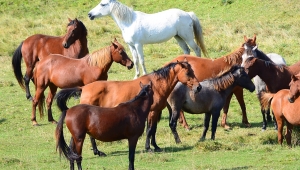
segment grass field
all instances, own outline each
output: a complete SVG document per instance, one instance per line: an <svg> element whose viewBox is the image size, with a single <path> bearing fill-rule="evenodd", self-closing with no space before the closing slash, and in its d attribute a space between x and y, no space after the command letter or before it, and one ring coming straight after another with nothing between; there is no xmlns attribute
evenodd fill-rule
<svg viewBox="0 0 300 170"><path fill-rule="evenodd" d="M11 63L12 54L19 44L29 36L37 33L58 36L65 34L69 16L72 20L76 17L84 23L88 30L88 45L90 52L109 45L115 37L124 45L130 57L129 49L122 39L121 31L110 17L100 18L92 21L88 19L87 13L100 1L76 0L67 0L63 1L55 0L0 0L0 120L0 169L69 169L69 163L65 158L60 159L55 147L54 130L56 126L47 122L47 118L37 119L41 126L33 127L30 120L32 102L26 100L25 93L18 84L13 74ZM205 169L221 169L225 170L250 169L299 169L300 153L300 147L288 148L285 142L283 146L277 145L277 132L273 129L273 125L269 123L267 131L261 132L262 118L256 94L245 91L245 97L248 119L251 124L251 128L245 128L241 122L241 111L235 98L232 99L228 116L228 122L232 128L228 130L218 127L215 141L207 140L203 142L198 142L203 129L203 115L195 115L185 114L191 128L189 132L178 126L178 132L182 140L182 144L176 144L168 126L168 116L167 111L163 109L162 120L158 123L157 140L158 144L164 151L160 153L144 153L145 136L143 135L138 142L135 159L135 167L139 170L174 169L178 170ZM300 5L298 1L292 0L273 1L269 0L181 0L174 1L158 0L145 1L130 0L120 1L133 9L149 13L153 13L172 8L179 8L186 11L193 11L198 17L203 28L204 39L210 58L217 58L229 53L234 50L242 44L244 35L251 37L257 33L258 48L267 53L273 52L282 55L289 65L299 60L300 48ZM107 143L98 142L98 148L105 152L108 156L104 158L100 158L93 155L88 138L84 144L82 165L84 169L128 169L128 149L126 140ZM146 69L151 72L182 53L174 38L161 44L150 44L144 46ZM134 70L128 70L114 63L109 73L109 80L131 80L134 76ZM60 113L56 106L53 106L54 118L58 120ZM79 100L71 100L69 106L77 104ZM70 137L65 127L66 140ZM31 90L34 95L34 85L30 84ZM22 63L24 73L25 65ZM209 131L207 136L211 136Z"/></svg>

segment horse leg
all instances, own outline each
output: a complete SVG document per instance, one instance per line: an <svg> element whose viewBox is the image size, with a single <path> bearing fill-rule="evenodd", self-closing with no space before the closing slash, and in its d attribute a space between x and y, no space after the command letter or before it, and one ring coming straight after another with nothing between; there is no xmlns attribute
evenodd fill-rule
<svg viewBox="0 0 300 170"><path fill-rule="evenodd" d="M138 64L139 60L138 59L138 55L136 50L134 46L129 45L129 48L132 54L133 58L133 60L135 68L136 73L134 79L138 78L140 74L139 69L139 65Z"/></svg>
<svg viewBox="0 0 300 170"><path fill-rule="evenodd" d="M144 60L143 45L141 44L137 44L136 43L135 48L137 52L139 62L142 68L143 74L143 75L147 74L146 68L145 67Z"/></svg>
<svg viewBox="0 0 300 170"><path fill-rule="evenodd" d="M48 96L46 100L47 104L48 120L48 121L54 123L52 124L57 124L57 121L54 120L52 113L52 108L51 108L54 96L55 96L57 89L57 88L54 84L50 84L49 87L50 90Z"/></svg>
<svg viewBox="0 0 300 170"><path fill-rule="evenodd" d="M215 113L212 113L212 127L211 132L212 130L211 139L214 140L215 140L215 135L217 127L218 120L220 116L220 111L219 111Z"/></svg>
<svg viewBox="0 0 300 170"><path fill-rule="evenodd" d="M227 129L231 128L227 125L227 115L229 107L230 101L232 97L233 93L229 94L229 95L225 101L223 108L223 114L222 118L221 125L223 128Z"/></svg>
<svg viewBox="0 0 300 170"><path fill-rule="evenodd" d="M204 141L206 136L206 134L209 128L209 126L211 115L210 113L205 113L204 122L204 127L202 135L199 141Z"/></svg>
<svg viewBox="0 0 300 170"><path fill-rule="evenodd" d="M178 43L179 45L182 49L184 54L190 54L190 50L187 44L186 43L180 36L177 35L175 36L174 37ZM197 56L199 56L198 54Z"/></svg>
<svg viewBox="0 0 300 170"><path fill-rule="evenodd" d="M181 109L180 112L180 114L178 122L181 123L181 124L185 129L189 131L190 129L188 123L187 123L185 118L184 113Z"/></svg>
<svg viewBox="0 0 300 170"><path fill-rule="evenodd" d="M281 117L280 119L279 117L277 124L278 122L278 131L277 129L278 137L278 142L281 146L282 145L283 139L283 134L282 136L283 130L284 122Z"/></svg>
<svg viewBox="0 0 300 170"><path fill-rule="evenodd" d="M103 152L102 152L99 150L98 150L95 139L94 138L90 136L90 140L92 145L92 149L94 153L94 155L103 156L108 156Z"/></svg>
<svg viewBox="0 0 300 170"><path fill-rule="evenodd" d="M265 110L261 108L261 111L263 119L263 124L262 129L263 131L266 130L267 126L267 121L265 115Z"/></svg>
<svg viewBox="0 0 300 170"><path fill-rule="evenodd" d="M134 170L134 166L135 154L136 147L139 136L135 136L133 137L129 139L128 138L129 150L129 168L127 169L131 170Z"/></svg>
<svg viewBox="0 0 300 170"><path fill-rule="evenodd" d="M45 88L41 87L37 87L36 93L33 99L32 100L32 114L31 119L33 127L34 126L38 126L38 124L36 120L36 108L38 104L40 108L41 107L39 111L40 111L40 115L43 116L43 110L42 106L43 106L41 102L43 102L44 98L44 93L43 95Z"/></svg>
<svg viewBox="0 0 300 170"><path fill-rule="evenodd" d="M178 109L174 108L172 109L170 105L169 104L168 102L167 104L167 108L169 112L169 126L172 132L176 143L181 143L181 141L176 129L177 125L178 113ZM180 110L179 111L180 113Z"/></svg>
<svg viewBox="0 0 300 170"><path fill-rule="evenodd" d="M157 152L162 152L161 148L157 145L156 140L156 134L157 126L157 122L156 122L152 124L152 128L150 129L152 129L151 138L151 144L154 148L154 151Z"/></svg>
<svg viewBox="0 0 300 170"><path fill-rule="evenodd" d="M291 136L293 128L293 125L286 121L286 127L287 125L286 130L286 132L285 137L286 141L290 148L291 146L292 148L291 140Z"/></svg>
<svg viewBox="0 0 300 170"><path fill-rule="evenodd" d="M251 127L251 125L248 121L247 115L246 112L246 108L243 95L243 88L241 87L236 87L233 92L234 93L239 104L242 111L242 123L247 127Z"/></svg>

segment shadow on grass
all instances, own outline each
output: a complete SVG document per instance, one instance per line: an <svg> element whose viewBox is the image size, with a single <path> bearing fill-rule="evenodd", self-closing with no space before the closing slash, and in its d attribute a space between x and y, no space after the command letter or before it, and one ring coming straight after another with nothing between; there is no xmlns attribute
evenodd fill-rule
<svg viewBox="0 0 300 170"><path fill-rule="evenodd" d="M2 118L1 120L0 118L0 124L1 124L7 120L7 119Z"/></svg>
<svg viewBox="0 0 300 170"><path fill-rule="evenodd" d="M236 167L230 168L220 169L223 170L236 170L247 169L251 169L254 167L252 166L244 166L240 167Z"/></svg>

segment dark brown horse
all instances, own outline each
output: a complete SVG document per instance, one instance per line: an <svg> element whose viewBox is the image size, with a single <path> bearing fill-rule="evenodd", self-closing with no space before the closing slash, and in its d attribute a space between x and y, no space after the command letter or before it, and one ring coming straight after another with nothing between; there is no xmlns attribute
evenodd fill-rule
<svg viewBox="0 0 300 170"><path fill-rule="evenodd" d="M153 92L151 82L147 85L140 84L141 88L142 88L137 96L128 102L122 103L112 108L106 108L84 104L77 105L67 110L67 108L65 100L57 100L57 104L61 110L62 114L57 126L55 133L56 141L56 148L59 148L60 154L63 152L70 162L70 169L74 170L74 161L77 162L78 169L82 169L81 165L82 157L82 150L83 144L86 134L98 140L105 142L110 142L124 139L128 139L129 151L129 170L134 170L134 164L135 152L138 139L144 133L146 119L149 113L151 105L153 104ZM63 124L65 118L66 125L72 135L70 147L68 147L63 135Z"/></svg>
<svg viewBox="0 0 300 170"><path fill-rule="evenodd" d="M30 79L34 78L33 77L33 72L35 65L37 61L41 61L44 57L50 54L60 54L67 57L74 58L81 58L88 54L87 39L87 30L83 23L79 20L75 19L73 20L69 19L69 23L67 26L67 33L63 36L53 36L38 34L33 35L24 40L14 52L12 60L12 64L15 76L19 84L22 88L26 90L26 98L31 100L32 99L29 88ZM23 57L26 67L26 72L24 78L22 73L21 66L21 61Z"/></svg>
<svg viewBox="0 0 300 170"><path fill-rule="evenodd" d="M244 43L238 48L234 51L226 55L216 59L212 59L202 58L197 57L188 55L182 55L175 58L171 61L177 61L175 60L181 61L185 58L187 58L191 66L194 71L195 75L199 81L202 81L209 78L213 77L226 68L230 67L234 65L240 65L242 62L242 55L246 52L244 46L245 43L252 43L253 39L249 39L246 37L244 37ZM235 95L240 105L242 112L242 123L247 127L251 126L247 118L246 109L244 100L243 95L243 88L242 88L238 86L234 88L232 92L228 97L224 105L223 110L224 113L222 118L221 125L222 127L229 128L229 127L226 120L227 120L227 115L231 98L232 98L233 93ZM182 111L181 110L181 115L180 115L183 126L188 129L188 124L187 124Z"/></svg>
<svg viewBox="0 0 300 170"><path fill-rule="evenodd" d="M275 93L283 89L289 89L289 84L291 81L291 77L297 69L298 70L300 71L300 67L298 68L294 66L295 65L299 65L300 62L299 62L291 66L279 65L272 63L254 57L250 57L244 62L244 67L246 71L251 78L255 77L256 75L260 77L266 84L267 88L267 91L271 93ZM277 128L276 123L275 121L275 128ZM263 108L260 109L264 110Z"/></svg>
<svg viewBox="0 0 300 170"><path fill-rule="evenodd" d="M288 145L291 146L291 135L293 128L293 126L300 126L300 111L299 109L300 101L299 97L300 93L300 75L295 75L297 76L292 75L292 79L290 83L290 90L288 89L283 89L279 91L276 93L265 93L261 95L261 97L264 109L268 109L271 102L271 108L276 120L278 128L278 141L282 146L283 138L283 129L285 122L286 124L286 129L285 138Z"/></svg>
<svg viewBox="0 0 300 170"><path fill-rule="evenodd" d="M186 85L196 93L201 89L201 87L198 80L197 80L191 67L187 60L179 62L173 62L158 70L151 73L130 81L98 81L85 85L86 86L70 89L65 89L61 90L58 94L68 95L70 98L72 93L81 94L80 101L81 104L87 104L94 105L102 107L113 107L132 98L138 94L139 82L145 84L150 81L154 84L152 86L154 93L154 102L151 107L151 111L148 117L148 121L146 141L146 145L145 146L146 150L150 150L150 137L151 139L151 144L155 147L155 151L161 151L161 149L157 146L155 138L157 124L161 117L162 110L166 107L168 97L171 92L177 83L180 82ZM95 142L92 142L93 147L95 155L100 153L97 149ZM125 89L131 89L129 90L123 90Z"/></svg>
<svg viewBox="0 0 300 170"><path fill-rule="evenodd" d="M108 80L108 72L113 62L119 63L129 69L133 68L133 63L127 55L125 51L123 46L115 39L115 41L111 43L111 45L94 52L92 54L88 54L84 57L80 59L75 59L66 57L56 54L52 54L43 58L43 60L39 61L36 65L34 73L34 80L36 89L36 93L32 101L32 116L31 118L33 125L37 125L36 118L36 107L38 104L41 115L43 115L44 90L49 87L50 91L48 95L47 99L48 121L56 123L52 116L52 112L51 107L54 96L58 88L68 88L86 85L87 84L99 80Z"/></svg>

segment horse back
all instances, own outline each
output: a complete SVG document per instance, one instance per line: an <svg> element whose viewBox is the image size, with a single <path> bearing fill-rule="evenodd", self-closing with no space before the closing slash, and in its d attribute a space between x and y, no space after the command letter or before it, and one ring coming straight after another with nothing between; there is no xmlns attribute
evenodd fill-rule
<svg viewBox="0 0 300 170"><path fill-rule="evenodd" d="M188 62L191 66L197 79L200 81L210 78L217 75L223 70L231 66L229 63L225 62L224 58L223 57L216 59L201 58L199 57L188 55L181 55L171 60L171 62L175 62L177 61L182 62L186 58Z"/></svg>

